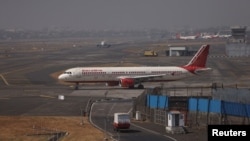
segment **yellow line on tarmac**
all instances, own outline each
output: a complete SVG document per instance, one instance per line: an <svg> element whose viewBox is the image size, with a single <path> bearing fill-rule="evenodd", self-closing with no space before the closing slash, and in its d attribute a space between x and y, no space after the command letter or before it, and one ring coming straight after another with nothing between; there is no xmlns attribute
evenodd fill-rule
<svg viewBox="0 0 250 141"><path fill-rule="evenodd" d="M6 85L9 86L9 84L2 74L0 74L0 76Z"/></svg>
<svg viewBox="0 0 250 141"><path fill-rule="evenodd" d="M26 70L32 67L25 67L27 68L17 69L16 69L12 71L9 71L1 74L5 74L5 75L15 72Z"/></svg>
<svg viewBox="0 0 250 141"><path fill-rule="evenodd" d="M40 95L40 97L47 98L56 98L56 97L45 95Z"/></svg>

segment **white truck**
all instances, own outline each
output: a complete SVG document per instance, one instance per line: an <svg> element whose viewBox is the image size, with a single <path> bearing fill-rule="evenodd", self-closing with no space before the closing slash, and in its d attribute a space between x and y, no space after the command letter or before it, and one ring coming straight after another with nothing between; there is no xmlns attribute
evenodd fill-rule
<svg viewBox="0 0 250 141"><path fill-rule="evenodd" d="M113 127L114 131L119 131L121 129L129 129L130 127L130 115L127 113L114 113L114 118Z"/></svg>

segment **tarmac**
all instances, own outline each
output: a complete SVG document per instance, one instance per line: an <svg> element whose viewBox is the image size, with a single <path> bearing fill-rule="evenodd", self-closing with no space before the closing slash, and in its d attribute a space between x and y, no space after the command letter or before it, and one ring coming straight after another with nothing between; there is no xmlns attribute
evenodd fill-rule
<svg viewBox="0 0 250 141"><path fill-rule="evenodd" d="M119 46L113 46L109 48L98 48L86 45L74 47L68 45L75 44L75 40L67 43L58 41L47 42L45 47L43 41L34 41L31 46L29 42L20 44L17 42L7 42L6 48L2 43L2 48L8 49L10 45L15 47L12 51L7 54L1 54L1 60L0 65L5 67L0 67L0 115L19 116L17 115L56 116L80 115L80 108L84 108L91 98L94 100L109 98L110 99L133 99L141 94L143 90L129 90L116 87L104 87L105 84L91 85L82 85L79 91L74 91L72 85L63 85L55 78L51 77L52 74L61 72L66 69L77 66L124 66L128 65L137 66L168 66L183 65L191 59L191 56L175 57L166 57L165 53L167 46L164 41L162 46L157 45L153 42L130 43ZM207 61L207 66L213 68L212 73L203 76L199 76L178 82L155 83L145 83L145 88L164 87L172 87L174 88L192 86L211 86L212 83L224 84L225 87L238 84L238 87L249 87L250 75L249 59L244 57L234 58L226 57L224 53L224 43L212 42L209 57ZM202 141L207 139L206 127L196 126L198 127L187 127L188 134L170 134L166 133L165 126L154 124L148 121L139 121L133 120L132 123L139 128L143 128L150 132L158 135L167 136L183 141L196 140ZM149 47L159 51L159 56L152 58L143 57L141 54L144 49ZM177 41L169 44L176 45L189 45L195 48L199 48L201 44L205 44L209 42L186 42L178 43ZM169 93L175 95L184 90L177 91L174 90ZM58 99L58 95L63 95L65 99L63 101Z"/></svg>

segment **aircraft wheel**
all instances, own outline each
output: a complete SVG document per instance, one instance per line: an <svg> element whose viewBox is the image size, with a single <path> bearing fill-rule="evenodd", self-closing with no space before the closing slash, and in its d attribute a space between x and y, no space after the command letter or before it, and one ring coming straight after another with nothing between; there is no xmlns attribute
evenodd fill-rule
<svg viewBox="0 0 250 141"><path fill-rule="evenodd" d="M114 131L118 132L119 131L118 128L113 128Z"/></svg>
<svg viewBox="0 0 250 141"><path fill-rule="evenodd" d="M138 84L138 89L144 89L144 87L141 83L139 86Z"/></svg>
<svg viewBox="0 0 250 141"><path fill-rule="evenodd" d="M75 88L75 90L78 90L79 88L79 83L76 83Z"/></svg>

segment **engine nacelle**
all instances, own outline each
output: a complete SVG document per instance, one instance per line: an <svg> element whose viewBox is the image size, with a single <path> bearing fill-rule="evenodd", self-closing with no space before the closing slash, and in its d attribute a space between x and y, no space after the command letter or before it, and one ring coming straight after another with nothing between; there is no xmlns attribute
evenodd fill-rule
<svg viewBox="0 0 250 141"><path fill-rule="evenodd" d="M118 86L119 84L118 80L117 82L108 82L107 81L106 86Z"/></svg>
<svg viewBox="0 0 250 141"><path fill-rule="evenodd" d="M130 78L123 78L125 79L121 79L120 82L120 86L122 87L126 87L133 88L135 84L135 80Z"/></svg>

